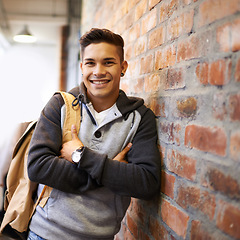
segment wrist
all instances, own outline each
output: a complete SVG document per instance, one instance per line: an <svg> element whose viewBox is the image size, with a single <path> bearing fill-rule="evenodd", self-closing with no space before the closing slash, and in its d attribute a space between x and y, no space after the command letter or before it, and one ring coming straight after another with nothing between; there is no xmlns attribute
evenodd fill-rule
<svg viewBox="0 0 240 240"><path fill-rule="evenodd" d="M78 164L80 161L85 147L83 145L81 146L74 151L73 152L71 157L73 162L73 163Z"/></svg>

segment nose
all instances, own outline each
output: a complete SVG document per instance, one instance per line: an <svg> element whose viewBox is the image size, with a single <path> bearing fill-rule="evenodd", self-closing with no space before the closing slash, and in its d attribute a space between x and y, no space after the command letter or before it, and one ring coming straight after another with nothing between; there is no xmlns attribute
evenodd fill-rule
<svg viewBox="0 0 240 240"><path fill-rule="evenodd" d="M101 64L97 64L94 69L94 73L93 71L94 76L98 77L102 77L106 75L106 71L105 67Z"/></svg>

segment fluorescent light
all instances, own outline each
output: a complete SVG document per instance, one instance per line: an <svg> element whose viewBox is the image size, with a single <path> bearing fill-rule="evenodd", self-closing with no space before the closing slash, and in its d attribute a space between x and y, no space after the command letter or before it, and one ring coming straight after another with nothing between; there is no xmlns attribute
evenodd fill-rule
<svg viewBox="0 0 240 240"><path fill-rule="evenodd" d="M36 42L37 38L30 33L27 28L27 26L24 26L24 29L18 34L13 37L13 40L20 43L32 43Z"/></svg>

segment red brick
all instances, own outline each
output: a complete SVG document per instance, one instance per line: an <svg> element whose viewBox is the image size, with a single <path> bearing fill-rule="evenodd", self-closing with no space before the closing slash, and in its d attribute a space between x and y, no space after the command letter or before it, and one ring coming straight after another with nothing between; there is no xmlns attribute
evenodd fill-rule
<svg viewBox="0 0 240 240"><path fill-rule="evenodd" d="M227 104L226 100L227 100L226 96L223 92L219 92L213 96L213 108L212 106L213 114L214 118L221 120L222 120L226 117L227 113Z"/></svg>
<svg viewBox="0 0 240 240"><path fill-rule="evenodd" d="M234 21L232 25L232 51L239 51L240 49L240 19L239 19L235 21Z"/></svg>
<svg viewBox="0 0 240 240"><path fill-rule="evenodd" d="M198 65L196 69L196 74L197 78L200 82L201 84L206 85L208 84L209 67L209 64L207 63L202 63L198 64Z"/></svg>
<svg viewBox="0 0 240 240"><path fill-rule="evenodd" d="M123 82L122 80L120 87L124 92L128 93L129 89L130 89L129 84L128 82Z"/></svg>
<svg viewBox="0 0 240 240"><path fill-rule="evenodd" d="M174 192L175 178L174 176L169 174L164 171L162 171L161 180L161 189L162 193L163 193L172 198L173 200L174 196Z"/></svg>
<svg viewBox="0 0 240 240"><path fill-rule="evenodd" d="M128 44L127 46L126 44L125 50L124 54L125 52L125 60L128 61L133 57L133 48L132 44Z"/></svg>
<svg viewBox="0 0 240 240"><path fill-rule="evenodd" d="M194 181L196 177L196 160L179 153L179 152L173 150L169 150L167 156L167 167L169 171L173 172L181 177Z"/></svg>
<svg viewBox="0 0 240 240"><path fill-rule="evenodd" d="M158 116L162 117L166 117L167 116L166 113L167 109L166 111L167 107L165 101L167 99L163 98L160 98L158 102L158 114L159 112Z"/></svg>
<svg viewBox="0 0 240 240"><path fill-rule="evenodd" d="M178 49L177 56L177 61L179 62L183 60L188 60L190 59L199 57L201 54L200 47L199 47L201 43L200 42L200 38L194 35L192 35L187 39L185 39L179 43L177 49Z"/></svg>
<svg viewBox="0 0 240 240"><path fill-rule="evenodd" d="M213 85L219 85L217 86L225 85L230 81L231 73L231 68L232 64L231 59L221 59L211 63L199 63L196 69L196 74L197 78L200 82L201 83L205 85L209 83Z"/></svg>
<svg viewBox="0 0 240 240"><path fill-rule="evenodd" d="M127 14L125 13L127 13L141 0L133 0L129 1L125 0L127 1L123 1L123 7L122 5L123 13ZM112 1L114 5L114 1L110 0L109 0L110 4ZM106 6L110 6L109 5L106 4ZM111 9L110 7L108 8Z"/></svg>
<svg viewBox="0 0 240 240"><path fill-rule="evenodd" d="M210 193L206 191L202 191L201 193L200 200L198 208L198 210L200 210L209 217L210 220L213 220L214 218L216 206L216 200L215 195L211 194Z"/></svg>
<svg viewBox="0 0 240 240"><path fill-rule="evenodd" d="M144 74L149 73L153 71L153 55L147 55L149 56L145 56L141 58L141 61L140 74Z"/></svg>
<svg viewBox="0 0 240 240"><path fill-rule="evenodd" d="M163 120L160 124L160 128L161 134L160 139L164 142L168 143L169 144L175 144L180 145L181 127L179 124L177 124L169 122L163 122Z"/></svg>
<svg viewBox="0 0 240 240"><path fill-rule="evenodd" d="M153 111L156 116L159 116L160 114L160 107L161 107L158 102L156 98L152 97L150 97L146 102L145 100L146 105Z"/></svg>
<svg viewBox="0 0 240 240"><path fill-rule="evenodd" d="M166 117L165 107L165 103L164 98L157 99L155 98L151 98L151 97L146 101L145 102L154 112L156 116L165 117Z"/></svg>
<svg viewBox="0 0 240 240"><path fill-rule="evenodd" d="M183 0L183 3L186 5L190 5L188 4L192 3L192 0Z"/></svg>
<svg viewBox="0 0 240 240"><path fill-rule="evenodd" d="M208 39L211 39L212 32L208 31L201 34L193 34L191 35L186 39L181 40L178 44L177 49L177 62L179 62L183 60L189 60L195 58L199 58L199 57L208 55L211 47L210 42L212 42Z"/></svg>
<svg viewBox="0 0 240 240"><path fill-rule="evenodd" d="M163 145L158 145L158 146L162 160L161 158L161 167L165 166L164 165L164 163L166 152L165 154L166 150L166 147L162 146Z"/></svg>
<svg viewBox="0 0 240 240"><path fill-rule="evenodd" d="M232 159L236 161L240 162L240 132L238 132L240 131L236 132L231 135L230 144L230 154Z"/></svg>
<svg viewBox="0 0 240 240"><path fill-rule="evenodd" d="M164 199L163 199L161 207L161 216L163 221L175 232L180 236L184 238L186 237L187 229L189 218L189 216L185 213L176 207L174 206Z"/></svg>
<svg viewBox="0 0 240 240"><path fill-rule="evenodd" d="M207 169L205 169L203 174L201 178L202 178L202 183L207 187L212 190L220 192L225 195L231 198L238 197L239 199L240 195L240 187L237 181L229 174L225 173L226 170L222 171L216 168L210 167L208 165Z"/></svg>
<svg viewBox="0 0 240 240"><path fill-rule="evenodd" d="M162 240L167 240L168 238L168 234L167 230L163 227L163 225L159 223L159 221L151 216L150 215L149 228L150 232L152 236L153 236L155 240L161 239ZM142 240L145 240L143 237Z"/></svg>
<svg viewBox="0 0 240 240"><path fill-rule="evenodd" d="M152 10L142 19L142 35L143 35L148 32L156 26L157 20L157 10L156 8Z"/></svg>
<svg viewBox="0 0 240 240"><path fill-rule="evenodd" d="M218 28L217 29L217 41L219 45L220 49L221 50L225 52L229 52L231 48L230 41L231 28L231 24L229 23L224 25L223 25Z"/></svg>
<svg viewBox="0 0 240 240"><path fill-rule="evenodd" d="M154 74L148 75L145 77L145 88L144 88L146 92L154 92L158 91L160 84L160 79L159 74L155 73Z"/></svg>
<svg viewBox="0 0 240 240"><path fill-rule="evenodd" d="M182 128L180 124L174 124L173 133L174 131L174 143L178 146L180 146L180 142L181 132Z"/></svg>
<svg viewBox="0 0 240 240"><path fill-rule="evenodd" d="M212 63L211 62L209 73L209 83L213 85L225 85L230 81L231 73L231 68L232 64L231 59L225 59L227 60L221 59Z"/></svg>
<svg viewBox="0 0 240 240"><path fill-rule="evenodd" d="M225 156L226 154L226 147L227 143L226 134L223 129L216 127L213 128L200 126L196 125L188 125L185 130L185 145L188 147L197 149L206 152L210 152L221 156Z"/></svg>
<svg viewBox="0 0 240 240"><path fill-rule="evenodd" d="M199 7L199 17L198 26L202 26L213 22L216 20L220 19L233 14L239 10L239 4L238 0L233 0L229 1L223 0L205 0Z"/></svg>
<svg viewBox="0 0 240 240"><path fill-rule="evenodd" d="M189 98L182 100L178 100L177 103L177 108L179 112L179 116L182 117L191 117L195 115L196 115L197 107L197 102L196 98L192 97L189 97Z"/></svg>
<svg viewBox="0 0 240 240"><path fill-rule="evenodd" d="M140 72L139 68L140 64L138 59L137 59L133 61L129 61L128 64L128 68L127 72L131 78L133 78L139 75L139 70Z"/></svg>
<svg viewBox="0 0 240 240"><path fill-rule="evenodd" d="M197 208L199 206L200 198L200 189L196 187L190 187L180 186L178 189L178 195L177 200L176 202L182 207L186 209L189 207Z"/></svg>
<svg viewBox="0 0 240 240"><path fill-rule="evenodd" d="M235 75L234 78L235 76L235 81L238 82L240 82L240 57L237 62L235 71Z"/></svg>
<svg viewBox="0 0 240 240"><path fill-rule="evenodd" d="M214 238L212 234L207 232L201 225L202 225L200 221L194 220L193 219L191 226L191 235L190 239L195 240L220 240L215 238Z"/></svg>
<svg viewBox="0 0 240 240"><path fill-rule="evenodd" d="M146 51L147 43L146 37L140 37L134 45L134 55L137 56L145 52Z"/></svg>
<svg viewBox="0 0 240 240"><path fill-rule="evenodd" d="M134 93L142 93L144 88L144 78L139 78L137 79L135 84L133 84Z"/></svg>
<svg viewBox="0 0 240 240"><path fill-rule="evenodd" d="M171 0L167 1L163 1L161 2L159 11L160 17L160 23L171 17L171 16L177 9L178 5L178 1L176 0Z"/></svg>
<svg viewBox="0 0 240 240"><path fill-rule="evenodd" d="M144 224L146 220L146 215L147 215L145 210L143 206L141 204L139 200L137 199L132 198L131 202L132 204L132 206L131 211L129 208L130 215L131 213L132 218L136 224L144 225Z"/></svg>
<svg viewBox="0 0 240 240"><path fill-rule="evenodd" d="M203 213L208 216L210 220L213 220L215 212L216 204L215 196L214 195L210 195L207 191L201 191L198 187L194 186L185 186L185 185L179 187L178 192L177 203L184 208L187 209L190 207L202 212Z"/></svg>
<svg viewBox="0 0 240 240"><path fill-rule="evenodd" d="M184 70L181 68L170 68L168 71L167 80L166 89L175 89L184 88L185 86Z"/></svg>
<svg viewBox="0 0 240 240"><path fill-rule="evenodd" d="M140 24L138 23L134 25L129 31L129 42L133 42L137 40L140 36Z"/></svg>
<svg viewBox="0 0 240 240"><path fill-rule="evenodd" d="M194 12L192 9L190 12L186 12L170 21L169 22L167 26L167 36L168 40L172 40L176 38L177 38L183 34L188 33L190 32L193 26L193 20Z"/></svg>
<svg viewBox="0 0 240 240"><path fill-rule="evenodd" d="M237 239L240 239L240 230L239 226L240 220L240 209L226 202L220 201L219 206L219 211L217 217L217 226L223 231L233 237Z"/></svg>
<svg viewBox="0 0 240 240"><path fill-rule="evenodd" d="M135 22L142 17L147 10L147 0L141 0L139 4L136 6L135 13Z"/></svg>
<svg viewBox="0 0 240 240"><path fill-rule="evenodd" d="M149 39L148 48L151 49L152 49L159 46L163 44L165 39L165 28L164 26L160 26L149 34Z"/></svg>
<svg viewBox="0 0 240 240"><path fill-rule="evenodd" d="M155 55L155 70L162 69L167 67L172 66L175 64L176 60L176 49L175 45L169 45L164 48L157 51Z"/></svg>
<svg viewBox="0 0 240 240"><path fill-rule="evenodd" d="M124 31L130 28L134 23L134 15L130 13L128 14L124 17L124 21L122 21L123 27L123 29Z"/></svg>
<svg viewBox="0 0 240 240"><path fill-rule="evenodd" d="M127 4L127 1L121 1L121 4L119 4L118 8L119 6L119 11L121 11L121 16L123 16L127 14L128 12L128 5L130 4ZM112 6L110 4L109 9L112 9L110 7Z"/></svg>
<svg viewBox="0 0 240 240"><path fill-rule="evenodd" d="M127 219L127 225L129 230L137 240L138 238L138 227L137 225L129 214L126 215Z"/></svg>
<svg viewBox="0 0 240 240"><path fill-rule="evenodd" d="M149 0L149 10L150 10L155 7L158 3L162 1L163 0Z"/></svg>
<svg viewBox="0 0 240 240"><path fill-rule="evenodd" d="M229 98L229 105L230 117L232 121L240 121L240 94L235 94L237 95L231 95Z"/></svg>

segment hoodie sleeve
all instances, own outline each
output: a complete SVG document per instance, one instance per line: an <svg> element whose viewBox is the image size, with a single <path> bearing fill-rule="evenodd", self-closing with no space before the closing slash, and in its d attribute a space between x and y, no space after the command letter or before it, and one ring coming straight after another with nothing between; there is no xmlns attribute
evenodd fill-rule
<svg viewBox="0 0 240 240"><path fill-rule="evenodd" d="M128 164L108 159L106 155L101 155L89 149L85 150L79 165L79 168L87 171L98 183L103 185L118 194L143 199L149 199L159 191L160 181L160 155L157 143L157 137L156 120L153 112L149 109L147 109L142 117L138 130L133 140L133 144L131 149L128 153L127 160L128 158Z"/></svg>
<svg viewBox="0 0 240 240"><path fill-rule="evenodd" d="M73 164L60 157L60 151L62 144L61 117L61 108L63 104L63 100L60 95L54 95L50 100L43 110L41 114L31 140L28 161L28 172L30 180L43 184L44 184L62 191L73 193L77 193L96 188L98 185L96 181L83 169L78 169L75 164Z"/></svg>

